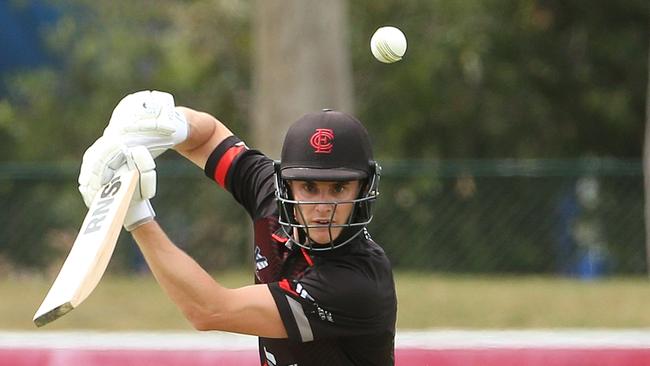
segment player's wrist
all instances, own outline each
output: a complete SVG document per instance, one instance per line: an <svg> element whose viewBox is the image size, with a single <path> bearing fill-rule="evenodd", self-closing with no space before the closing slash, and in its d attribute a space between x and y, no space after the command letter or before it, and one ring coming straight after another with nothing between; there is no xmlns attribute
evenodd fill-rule
<svg viewBox="0 0 650 366"><path fill-rule="evenodd" d="M173 122L174 130L172 134L172 141L174 147L182 143L189 139L190 133L190 125L184 112L177 107L173 107L169 112L169 119Z"/></svg>
<svg viewBox="0 0 650 366"><path fill-rule="evenodd" d="M156 215L154 210L149 200L145 199L146 200L133 200L130 205L125 218L124 222L124 226L126 230L130 232L147 223L153 221Z"/></svg>

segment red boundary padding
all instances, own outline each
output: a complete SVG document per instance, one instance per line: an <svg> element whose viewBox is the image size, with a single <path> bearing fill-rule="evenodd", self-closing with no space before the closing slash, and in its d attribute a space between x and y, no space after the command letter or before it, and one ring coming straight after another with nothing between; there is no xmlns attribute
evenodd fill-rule
<svg viewBox="0 0 650 366"><path fill-rule="evenodd" d="M451 349L424 349L408 348L396 350L396 365L401 366L411 365L452 366L478 365L483 366L606 366L616 365L633 366L650 366L650 348L595 348L581 349L529 348ZM92 366L182 366L227 365L255 365L259 364L257 351L252 350L230 351L206 350L96 350L52 349L43 348L35 349L0 349L0 365L25 366L73 366L77 365Z"/></svg>
<svg viewBox="0 0 650 366"><path fill-rule="evenodd" d="M176 350L172 351L156 350L86 350L64 349L0 349L0 366L6 366L122 366L183 366L224 365L259 365L259 356L257 352L252 350L236 351L190 350Z"/></svg>
<svg viewBox="0 0 650 366"><path fill-rule="evenodd" d="M582 349L532 348L518 348L514 349L502 348L492 348L490 349L446 349L442 350L404 349L396 350L396 365L464 366L470 365L491 366L611 366L615 365L628 366L650 366L650 348L628 349L612 349L604 348Z"/></svg>

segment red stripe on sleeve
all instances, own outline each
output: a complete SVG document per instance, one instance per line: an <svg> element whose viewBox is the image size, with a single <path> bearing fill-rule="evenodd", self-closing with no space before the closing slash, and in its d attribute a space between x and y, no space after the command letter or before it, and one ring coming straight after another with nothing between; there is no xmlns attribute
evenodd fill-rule
<svg viewBox="0 0 650 366"><path fill-rule="evenodd" d="M234 159L245 147L241 145L234 145L225 152L220 159L214 174L214 178L217 183L223 188L225 188L226 181L226 177L229 169Z"/></svg>

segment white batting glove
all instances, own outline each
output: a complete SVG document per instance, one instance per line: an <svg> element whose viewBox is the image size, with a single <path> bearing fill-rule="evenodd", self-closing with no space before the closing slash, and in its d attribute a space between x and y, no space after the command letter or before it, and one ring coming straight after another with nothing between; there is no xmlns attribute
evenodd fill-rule
<svg viewBox="0 0 650 366"><path fill-rule="evenodd" d="M79 186L79 190L87 207L90 207L95 196L102 186L107 182L111 180L117 169L122 165L114 160L125 146L116 139L102 136L91 145L84 153L78 180Z"/></svg>
<svg viewBox="0 0 650 366"><path fill-rule="evenodd" d="M124 226L127 231L131 231L140 226L154 219L155 213L149 199L154 197L156 193L156 182L157 178L155 169L156 165L152 156L145 146L137 146L127 150L123 156L126 156L127 164L130 170L135 169L139 170L139 182L125 217Z"/></svg>
<svg viewBox="0 0 650 366"><path fill-rule="evenodd" d="M184 115L175 109L173 96L169 93L157 91L141 91L126 96L118 104L113 111L110 121L104 132L104 136L118 136L123 143L129 147L138 146L145 146L154 158L158 156L168 149L182 142L187 138L189 129L187 121Z"/></svg>
<svg viewBox="0 0 650 366"><path fill-rule="evenodd" d="M130 231L143 224L150 221L155 217L155 213L149 201L156 194L156 180L155 163L152 156L145 147L141 146L127 148L119 139L108 136L102 136L92 145L85 152L78 181L80 192L86 205L90 206L95 196L103 185L110 181L119 169L126 164L129 169L137 169L139 173L139 180L124 221L125 228Z"/></svg>

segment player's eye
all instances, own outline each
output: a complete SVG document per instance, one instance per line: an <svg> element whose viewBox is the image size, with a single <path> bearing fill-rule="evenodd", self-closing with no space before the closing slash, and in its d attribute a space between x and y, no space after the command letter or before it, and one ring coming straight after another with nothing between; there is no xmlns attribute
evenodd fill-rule
<svg viewBox="0 0 650 366"><path fill-rule="evenodd" d="M314 182L304 182L302 186L303 190L308 193L315 193L316 191L316 186Z"/></svg>
<svg viewBox="0 0 650 366"><path fill-rule="evenodd" d="M333 187L333 192L339 194L343 193L346 189L348 184L347 182L339 182L341 183L336 183Z"/></svg>

